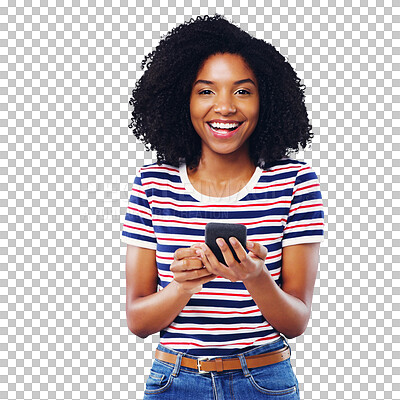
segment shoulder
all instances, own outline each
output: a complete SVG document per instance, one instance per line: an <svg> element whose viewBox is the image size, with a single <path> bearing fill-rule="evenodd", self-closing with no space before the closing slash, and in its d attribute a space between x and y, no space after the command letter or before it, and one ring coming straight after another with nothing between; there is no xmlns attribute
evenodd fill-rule
<svg viewBox="0 0 400 400"><path fill-rule="evenodd" d="M179 168L168 164L164 164L159 165L155 162L153 163L144 165L138 168L137 176L141 176L139 177L143 179L154 177L160 177L168 178L168 176L173 176L179 174Z"/></svg>
<svg viewBox="0 0 400 400"><path fill-rule="evenodd" d="M309 163L303 161L290 158L283 158L264 166L261 175L261 182L268 182L277 181L286 183L291 182L293 186L304 185L307 183L317 187L319 184L319 180L317 175Z"/></svg>
<svg viewBox="0 0 400 400"><path fill-rule="evenodd" d="M168 164L161 164L159 165L155 162L150 164L146 164L138 168L135 179L135 184L139 185L146 193L147 195L151 195L155 189L164 190L171 186L173 186L180 182L180 173L179 168Z"/></svg>
<svg viewBox="0 0 400 400"><path fill-rule="evenodd" d="M261 169L264 174L289 174L292 176L297 174L302 171L312 170L311 166L307 162L290 158L282 158L282 159L265 164Z"/></svg>

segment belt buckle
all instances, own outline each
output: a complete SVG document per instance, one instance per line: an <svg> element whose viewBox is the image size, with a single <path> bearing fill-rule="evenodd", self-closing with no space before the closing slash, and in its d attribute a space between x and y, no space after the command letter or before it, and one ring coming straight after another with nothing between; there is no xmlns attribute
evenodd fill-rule
<svg viewBox="0 0 400 400"><path fill-rule="evenodd" d="M200 361L208 361L209 359L209 357L201 357L197 358L197 367L198 373L202 374L207 373L209 372L206 371L202 371L201 368Z"/></svg>

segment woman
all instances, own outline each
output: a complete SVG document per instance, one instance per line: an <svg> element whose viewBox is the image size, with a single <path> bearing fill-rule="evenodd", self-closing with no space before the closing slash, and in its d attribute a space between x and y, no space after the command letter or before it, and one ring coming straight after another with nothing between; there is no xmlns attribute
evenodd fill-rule
<svg viewBox="0 0 400 400"><path fill-rule="evenodd" d="M161 331L161 337L145 391L145 398L184 399L299 399L298 383L290 363L290 348L285 338L294 338L305 331L310 315L312 297L319 257L319 245L323 238L323 210L318 178L307 163L287 158L289 152L305 146L313 138L304 102L304 89L292 68L272 45L252 37L220 16L193 19L172 30L142 63L147 69L133 91L131 102L134 107L131 127L135 136L157 152L157 162L142 167L135 178L121 238L127 244L126 271L128 328L141 338ZM207 222L226 222L247 225L246 249L233 237L229 239L240 261L235 260L227 244L223 240L220 247L226 263L220 263L204 242L204 229Z"/></svg>

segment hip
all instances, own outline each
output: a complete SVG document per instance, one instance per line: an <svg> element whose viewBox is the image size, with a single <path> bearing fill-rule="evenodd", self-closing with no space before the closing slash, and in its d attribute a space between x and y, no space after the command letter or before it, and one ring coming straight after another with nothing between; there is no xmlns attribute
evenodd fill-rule
<svg viewBox="0 0 400 400"><path fill-rule="evenodd" d="M170 399L183 398L187 400L201 399L208 400L236 398L236 400L253 398L258 399L293 400L299 398L298 382L291 365L290 356L279 362L275 361L267 365L251 368L249 360L261 357L268 359L269 353L278 353L287 346L290 353L290 347L284 338L280 337L276 342L260 346L240 354L232 356L218 357L218 365L239 365L238 369L217 371L213 370L209 372L198 371L192 367L185 366L183 359L191 359L198 363L202 358L178 352L160 345L156 348L162 352L166 352L177 357L174 364L157 359L154 360L146 385L145 395L144 399ZM240 364L231 362L240 360ZM189 365L194 363L185 363Z"/></svg>

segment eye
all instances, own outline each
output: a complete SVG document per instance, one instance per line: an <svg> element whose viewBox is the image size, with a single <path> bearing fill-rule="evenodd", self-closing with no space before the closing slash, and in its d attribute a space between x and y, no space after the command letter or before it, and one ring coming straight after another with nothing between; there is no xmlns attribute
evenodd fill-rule
<svg viewBox="0 0 400 400"><path fill-rule="evenodd" d="M242 94L250 94L250 92L245 89L240 89L235 93ZM238 93L241 92L243 93Z"/></svg>
<svg viewBox="0 0 400 400"><path fill-rule="evenodd" d="M201 91L200 90L199 95L207 95L212 93L212 91L208 89L205 89Z"/></svg>

